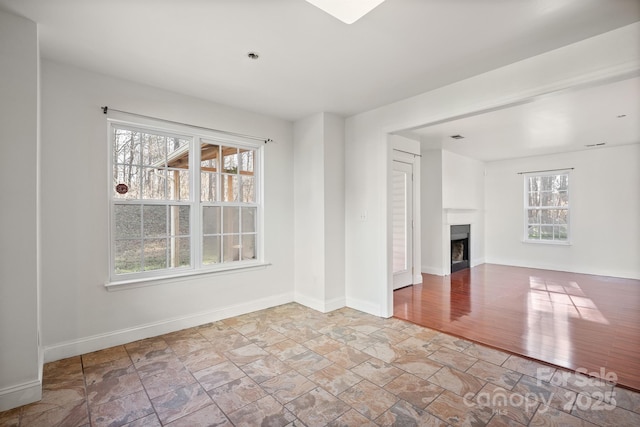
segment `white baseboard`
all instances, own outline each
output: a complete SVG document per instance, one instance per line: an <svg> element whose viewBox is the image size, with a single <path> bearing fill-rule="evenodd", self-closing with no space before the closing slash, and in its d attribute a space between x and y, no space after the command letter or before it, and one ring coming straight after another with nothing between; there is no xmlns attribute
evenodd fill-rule
<svg viewBox="0 0 640 427"><path fill-rule="evenodd" d="M327 313L341 308L346 307L346 302L345 297L339 297L325 302L325 309L324 313Z"/></svg>
<svg viewBox="0 0 640 427"><path fill-rule="evenodd" d="M470 263L470 267L474 267L485 263L485 258L483 257L481 258L472 258Z"/></svg>
<svg viewBox="0 0 640 427"><path fill-rule="evenodd" d="M593 275L600 276L614 277L628 279L640 280L640 273L632 271L623 271L606 269L594 268L592 266L588 266L564 265L566 264L560 265L543 263L527 260L528 261L504 259L491 259L486 261L487 263L517 267L567 272L572 273Z"/></svg>
<svg viewBox="0 0 640 427"><path fill-rule="evenodd" d="M443 269L434 267L426 266L421 266L421 272L425 274L430 274L434 275L443 276L447 274L441 270Z"/></svg>
<svg viewBox="0 0 640 427"><path fill-rule="evenodd" d="M323 313L327 313L343 307L345 307L345 299L346 298L342 297L327 301L323 301L319 299L315 298L296 292L294 296L294 301L307 307L311 308L315 310Z"/></svg>
<svg viewBox="0 0 640 427"><path fill-rule="evenodd" d="M376 316L381 318L381 308L379 305L370 303L371 302L364 301L346 296L346 306L350 308Z"/></svg>
<svg viewBox="0 0 640 427"><path fill-rule="evenodd" d="M0 390L0 412L15 408L21 406L41 400L42 396L42 383L41 379L31 381L6 388Z"/></svg>
<svg viewBox="0 0 640 427"><path fill-rule="evenodd" d="M320 299L315 298L302 294L298 292L294 292L294 301L300 304L313 309L320 312L323 312L324 304Z"/></svg>
<svg viewBox="0 0 640 427"><path fill-rule="evenodd" d="M413 278L413 284L421 284L423 282L422 275L420 274L415 274Z"/></svg>
<svg viewBox="0 0 640 427"><path fill-rule="evenodd" d="M96 335L45 347L44 361L49 362L88 353L107 348L188 328L280 305L295 301L292 293L281 294L244 303L220 308L210 311L189 315L102 334Z"/></svg>
<svg viewBox="0 0 640 427"><path fill-rule="evenodd" d="M445 276L450 274L450 271L444 271L441 269L436 267L426 266L422 265L421 268L421 272L425 274L430 274L440 276ZM484 258L475 258L471 260L470 265L472 267L486 263Z"/></svg>

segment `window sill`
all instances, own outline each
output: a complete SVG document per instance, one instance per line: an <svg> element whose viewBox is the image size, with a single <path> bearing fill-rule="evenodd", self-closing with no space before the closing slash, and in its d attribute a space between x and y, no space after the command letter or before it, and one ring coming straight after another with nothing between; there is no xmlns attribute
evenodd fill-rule
<svg viewBox="0 0 640 427"><path fill-rule="evenodd" d="M255 262L257 263L244 264L236 266L231 266L221 267L217 269L193 271L193 270L181 272L177 274L141 278L115 281L110 281L104 284L107 291L117 291L177 282L189 280L199 276L213 276L243 272L264 269L273 264L265 262Z"/></svg>
<svg viewBox="0 0 640 427"><path fill-rule="evenodd" d="M561 246L572 246L572 243L569 241L559 241L539 240L523 240L522 243L529 244L540 244L544 245Z"/></svg>

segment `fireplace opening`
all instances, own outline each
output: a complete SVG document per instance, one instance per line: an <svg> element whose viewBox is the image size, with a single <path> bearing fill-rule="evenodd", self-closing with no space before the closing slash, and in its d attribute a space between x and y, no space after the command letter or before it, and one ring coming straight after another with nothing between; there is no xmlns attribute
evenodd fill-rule
<svg viewBox="0 0 640 427"><path fill-rule="evenodd" d="M452 225L450 230L451 238L451 273L469 268L470 264L470 224L465 225Z"/></svg>

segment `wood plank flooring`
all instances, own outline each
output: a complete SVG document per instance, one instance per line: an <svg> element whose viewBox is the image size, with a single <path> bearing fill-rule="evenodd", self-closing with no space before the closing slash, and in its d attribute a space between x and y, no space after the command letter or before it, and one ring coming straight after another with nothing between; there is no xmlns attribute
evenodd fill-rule
<svg viewBox="0 0 640 427"><path fill-rule="evenodd" d="M619 385L640 391L640 280L635 280L488 264L484 264L442 277L423 273L423 283L394 291L394 317L524 356L574 370L585 370L590 374L597 376L616 374Z"/></svg>

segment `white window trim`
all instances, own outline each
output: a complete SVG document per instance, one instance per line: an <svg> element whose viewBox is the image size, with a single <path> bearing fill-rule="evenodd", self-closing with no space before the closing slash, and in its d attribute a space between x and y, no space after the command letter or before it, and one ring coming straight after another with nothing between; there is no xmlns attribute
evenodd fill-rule
<svg viewBox="0 0 640 427"><path fill-rule="evenodd" d="M179 281L199 276L214 275L264 268L272 264L265 261L264 238L264 144L233 135L154 119L135 116L119 112L111 113L107 121L107 145L109 165L107 169L107 202L109 207L108 222L108 279L103 285L110 290L141 287ZM169 270L167 269L116 275L114 267L114 243L113 239L114 225L114 203L112 195L113 165L113 149L112 130L114 125L142 131L155 131L166 134L190 138L191 153L189 167L193 174L190 184L190 201L171 201L171 204L191 206L190 213L190 239L200 239L200 244L191 244L191 266ZM256 224L256 243L257 259L208 265L201 265L202 231L200 222L201 210L203 205L200 199L200 175L199 170L201 150L197 149L202 140L252 149L257 151L254 166L258 183L255 193L258 216ZM149 200L144 203L153 204L155 200ZM118 202L126 203L126 199Z"/></svg>
<svg viewBox="0 0 640 427"><path fill-rule="evenodd" d="M571 202L574 184L571 178L571 173L572 169L558 169L554 170L522 173L523 177L523 236L522 243L528 244L543 245L568 246L572 246L571 207ZM554 240L528 239L528 178L534 176L549 176L562 175L565 174L569 176L569 185L568 189L569 199L569 205L566 207L567 211L567 240Z"/></svg>
<svg viewBox="0 0 640 427"><path fill-rule="evenodd" d="M272 265L272 263L256 261L251 263L247 262L247 264L230 266L211 271L197 271L191 270L178 274L171 274L159 276L127 280L113 281L108 282L104 285L108 291L116 291L126 289L133 289L143 287L152 286L194 279L201 277L216 276L224 274L230 274L263 269Z"/></svg>

